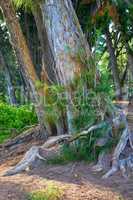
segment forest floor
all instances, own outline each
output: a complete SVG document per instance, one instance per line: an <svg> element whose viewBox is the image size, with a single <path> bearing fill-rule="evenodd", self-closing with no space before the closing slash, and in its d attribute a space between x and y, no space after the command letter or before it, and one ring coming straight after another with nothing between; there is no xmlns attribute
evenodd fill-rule
<svg viewBox="0 0 133 200"><path fill-rule="evenodd" d="M126 180L118 173L106 180L101 180L101 173L95 173L91 170L92 166L86 163L82 162L71 163L64 165L47 165L42 162L38 164L38 166L31 170L24 173L19 174L12 176L8 176L6 177L2 176L4 172L8 170L10 167L15 165L22 157L24 153L32 144L32 143L28 144L24 144L20 146L13 148L12 146L9 150L3 149L0 150L0 200L27 200L27 194L32 191L38 190L45 188L47 184L51 182L55 184L61 188L64 194L63 200L133 200L133 179Z"/></svg>

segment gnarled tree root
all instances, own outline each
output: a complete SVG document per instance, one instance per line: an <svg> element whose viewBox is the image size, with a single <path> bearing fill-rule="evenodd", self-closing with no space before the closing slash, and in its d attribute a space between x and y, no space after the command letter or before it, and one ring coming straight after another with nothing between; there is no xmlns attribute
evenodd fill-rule
<svg viewBox="0 0 133 200"><path fill-rule="evenodd" d="M31 166L37 157L40 158L39 151L39 147L35 146L32 146L34 147L30 147L32 148L28 151L27 152L22 160L13 168L5 173L4 176L6 176L13 175L22 171L26 170L27 167Z"/></svg>
<svg viewBox="0 0 133 200"><path fill-rule="evenodd" d="M92 167L92 170L96 172L100 172L100 171L104 170L104 166L103 159L105 155L105 152L101 152L98 158L98 160L97 164Z"/></svg>
<svg viewBox="0 0 133 200"><path fill-rule="evenodd" d="M15 174L20 173L20 172L25 170L29 167L34 165L37 159L46 160L47 160L54 155L54 156L58 154L59 152L59 148L57 148L61 146L58 146L63 143L67 143L68 144L74 141L83 136L85 136L87 135L94 130L101 128L106 124L104 123L100 123L102 124L95 125L91 127L86 130L82 131L81 133L77 134L74 136L66 134L66 135L55 136L51 137L41 146L35 146L31 147L29 151L25 154L22 160L14 167L5 173L4 176L14 175ZM57 146L56 148L52 149L56 146Z"/></svg>
<svg viewBox="0 0 133 200"><path fill-rule="evenodd" d="M112 168L101 178L105 179L111 176L115 173L120 170L122 175L124 178L128 178L128 174L127 172L128 170L132 170L133 168L133 154L129 155L127 158L120 160L115 164L113 164Z"/></svg>
<svg viewBox="0 0 133 200"><path fill-rule="evenodd" d="M101 178L105 179L108 178L108 177L113 175L115 173L120 170L123 176L123 177L127 178L128 176L127 172L129 168L131 171L133 168L133 154L129 155L127 158L123 159L120 160L119 158L121 153L122 153L126 146L128 141L130 141L130 132L127 125L126 126L126 127L123 132L121 136L120 140L115 149L113 156L112 168Z"/></svg>
<svg viewBox="0 0 133 200"><path fill-rule="evenodd" d="M51 137L43 144L45 145L39 146L34 146L29 149L29 151L27 151L22 160L14 167L5 173L4 176L8 176L13 175L25 170L29 167L34 165L37 159L38 159L46 161L49 157L51 157L57 153L57 151L56 149L52 149L52 147L59 143L69 139L72 136L68 135L63 135L59 136Z"/></svg>
<svg viewBox="0 0 133 200"><path fill-rule="evenodd" d="M36 139L40 137L40 125L35 125L37 126L32 126L32 127L25 131L21 134L14 138L9 141L7 141L4 145L0 145L0 147L5 148L10 148L12 146L16 146L14 145L20 144L31 141L32 139Z"/></svg>

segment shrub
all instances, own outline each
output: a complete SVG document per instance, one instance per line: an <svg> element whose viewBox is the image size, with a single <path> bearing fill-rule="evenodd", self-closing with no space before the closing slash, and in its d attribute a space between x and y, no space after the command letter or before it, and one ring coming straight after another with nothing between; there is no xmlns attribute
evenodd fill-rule
<svg viewBox="0 0 133 200"><path fill-rule="evenodd" d="M28 199L29 200L61 200L63 195L63 192L59 187L52 183L49 183L46 188L47 189L42 190L34 191L33 192L29 194Z"/></svg>
<svg viewBox="0 0 133 200"><path fill-rule="evenodd" d="M113 141L112 140L108 141L110 142L110 144L106 144L102 147L96 147L96 143L99 138L104 137L105 133L106 135L106 130L109 128L107 124L105 124L102 129L97 130L93 132L87 136L85 136L79 139L72 144L71 145L65 144L61 147L61 154L47 161L48 164L65 164L72 161L85 161L90 162L95 161L98 157L99 153L103 151L107 151L110 149L111 149Z"/></svg>
<svg viewBox="0 0 133 200"><path fill-rule="evenodd" d="M20 133L25 127L33 125L37 123L37 117L34 110L33 106L26 106L28 105L18 107L16 106L12 106L4 103L0 103L0 143L4 142L7 139L11 137L12 133L16 134L15 135Z"/></svg>

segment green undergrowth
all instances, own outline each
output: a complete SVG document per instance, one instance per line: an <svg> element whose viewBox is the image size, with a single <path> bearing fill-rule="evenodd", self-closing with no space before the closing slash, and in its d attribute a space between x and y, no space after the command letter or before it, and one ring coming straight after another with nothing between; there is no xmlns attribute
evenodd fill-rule
<svg viewBox="0 0 133 200"><path fill-rule="evenodd" d="M34 191L29 194L28 196L28 200L61 200L63 195L63 193L62 189L61 189L53 183L49 183L46 187L45 189L41 190Z"/></svg>
<svg viewBox="0 0 133 200"><path fill-rule="evenodd" d="M12 106L4 103L0 103L0 143L2 143L8 139L16 136L29 127L37 123L37 119L33 106L29 106L27 105L16 107L18 106Z"/></svg>
<svg viewBox="0 0 133 200"><path fill-rule="evenodd" d="M86 136L81 138L70 145L64 144L66 145L62 145L60 155L57 156L47 161L48 164L66 164L70 162L81 161L92 162L97 160L99 153L103 152L107 152L111 151L112 147L116 145L116 138L111 138L102 146L97 146L97 142L100 138L104 138L105 134L107 133L107 129L111 128L107 125L105 125L102 129L98 130L95 131L91 133L86 137Z"/></svg>

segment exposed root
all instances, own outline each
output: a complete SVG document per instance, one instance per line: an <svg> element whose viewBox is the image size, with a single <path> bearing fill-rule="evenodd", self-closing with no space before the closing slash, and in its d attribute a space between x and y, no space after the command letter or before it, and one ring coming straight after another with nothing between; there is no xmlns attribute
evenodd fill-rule
<svg viewBox="0 0 133 200"><path fill-rule="evenodd" d="M85 136L87 135L92 131L103 127L104 124L103 123L101 124L95 125L80 133L75 135L76 136L68 135L63 135L52 137L51 137L41 146L34 146L27 152L22 160L13 168L5 173L4 176L7 176L16 174L21 172L32 166L33 167L37 159L39 159L45 161L52 155L52 156L59 152L57 152L54 150L52 150L52 147L56 146L57 144L58 148L60 144L65 143L70 143L74 141L83 136ZM113 156L113 162L112 167L103 177L103 178L107 178L112 175L119 170L121 170L122 174L126 179L127 177L126 170L127 166L129 168L133 168L133 155L132 155L125 159L121 160L119 160L120 155L121 153L124 149L129 139L129 133L127 125L126 128L125 128L118 144L115 149ZM96 171L100 171L104 169L104 166L103 159L105 155L104 151L103 153L100 154L99 157L97 165L93 167L93 170Z"/></svg>
<svg viewBox="0 0 133 200"><path fill-rule="evenodd" d="M118 161L115 166L115 163L112 167L102 178L106 179L107 178L112 175L119 170L120 170L123 177L127 179L128 177L128 170L133 170L133 154L130 155L126 158Z"/></svg>
<svg viewBox="0 0 133 200"><path fill-rule="evenodd" d="M34 165L37 159L39 159L45 161L48 159L50 152L49 154L50 150L47 148L50 148L61 142L62 142L67 139L67 140L72 136L68 135L62 135L60 136L51 137L43 144L45 145L39 146L35 146L31 147L29 151L27 151L22 160L13 168L5 173L4 176L14 175L15 174L20 173L20 172L25 170L29 167ZM44 154L42 157L41 153Z"/></svg>
<svg viewBox="0 0 133 200"><path fill-rule="evenodd" d="M114 173L118 171L118 166L114 166L103 176L101 177L104 179L108 178L108 177L113 175Z"/></svg>
<svg viewBox="0 0 133 200"><path fill-rule="evenodd" d="M35 146L33 146L33 148L32 146L28 152L27 150L27 152L21 161L13 168L5 173L4 176L6 176L13 175L22 171L26 170L27 167L31 166L37 157L39 157L39 147Z"/></svg>
<svg viewBox="0 0 133 200"><path fill-rule="evenodd" d="M132 137L133 133L129 130L129 139L130 145L133 151L133 140L132 142L133 138L132 140L133 135Z"/></svg>
<svg viewBox="0 0 133 200"><path fill-rule="evenodd" d="M72 136L71 135L65 134L66 135L62 135L50 137L49 138L42 146L42 148L50 148L58 144L65 143L66 142L70 139L71 139Z"/></svg>
<svg viewBox="0 0 133 200"><path fill-rule="evenodd" d="M92 167L92 170L96 172L100 172L100 171L104 170L104 166L103 159L105 155L105 152L103 152L99 155L97 164Z"/></svg>
<svg viewBox="0 0 133 200"><path fill-rule="evenodd" d="M23 142L28 142L33 139L39 138L40 136L40 126L38 125L36 126L34 126L29 129L25 131L24 132L13 139L12 138L9 142L8 140L3 146L2 144L2 148L10 148L10 147L15 145L25 143Z"/></svg>
<svg viewBox="0 0 133 200"><path fill-rule="evenodd" d="M104 123L100 123L96 125L90 127L86 130L85 130L80 133L74 135L76 136L74 136L69 139L69 143L74 141L80 138L81 137L87 136L88 134L95 130L103 128L105 126L106 122L102 122Z"/></svg>
<svg viewBox="0 0 133 200"><path fill-rule="evenodd" d="M127 144L127 143L130 139L130 132L128 126L128 125L125 114L122 112L120 115L121 120L123 121L125 125L125 129L124 129L120 139L114 151L112 159L112 167L102 178L106 179L107 178L112 175L119 170L121 171L123 176L126 177L127 177L126 172L126 168L125 164L126 162L129 158L121 160L120 161L120 156L123 151L125 148ZM119 125L119 122L118 123Z"/></svg>
<svg viewBox="0 0 133 200"><path fill-rule="evenodd" d="M95 125L85 130L78 134L74 135L63 135L51 137L41 146L34 146L26 153L24 157L15 167L8 171L4 174L6 176L13 175L25 170L29 167L34 167L34 165L37 159L39 159L45 161L49 159L49 157L57 155L58 152L59 154L59 150L60 144L65 143L69 144L70 143L80 138L89 134L94 130L102 128L105 124L106 123L100 123L102 124ZM126 127L123 132L119 142L115 149L113 156L113 162L112 167L103 177L103 178L107 178L115 173L116 171L121 170L123 176L127 178L126 169L128 167L133 168L133 155L132 155L125 159L121 160L119 160L120 155L125 148L129 139L129 132L127 124ZM105 169L103 159L105 155L105 153L104 152L99 155L98 164L92 168L95 171L100 171L104 169ZM53 148L56 146L56 149Z"/></svg>
<svg viewBox="0 0 133 200"><path fill-rule="evenodd" d="M38 147L36 146L31 147L29 151L25 154L23 159L13 168L6 172L4 175L5 176L13 175L21 172L22 171L26 170L28 167L33 166L34 166L34 162L36 162L36 159L44 160L44 161L48 160L48 158L58 153L59 145L63 143L68 143L68 144L76 140L80 137L85 136L91 132L92 131L103 127L104 124L103 123L101 124L95 125L91 127L87 130L84 131L80 133L75 136L69 135L63 135L51 137L41 146ZM57 145L58 146L57 149L57 151L54 149L51 148Z"/></svg>
<svg viewBox="0 0 133 200"><path fill-rule="evenodd" d="M102 178L106 179L107 178L112 175L119 170L120 170L123 176L123 177L127 178L128 177L127 172L127 168L128 168L132 169L133 167L133 156L132 154L128 157L124 159L120 160L119 158L121 153L122 153L125 148L130 137L130 133L127 125L126 128L124 130L119 142L116 147L114 152L113 157L112 167Z"/></svg>
<svg viewBox="0 0 133 200"><path fill-rule="evenodd" d="M113 160L118 160L121 153L122 153L126 146L129 139L129 133L128 128L127 126L124 130L122 135L121 136L120 140L115 149L113 156Z"/></svg>

